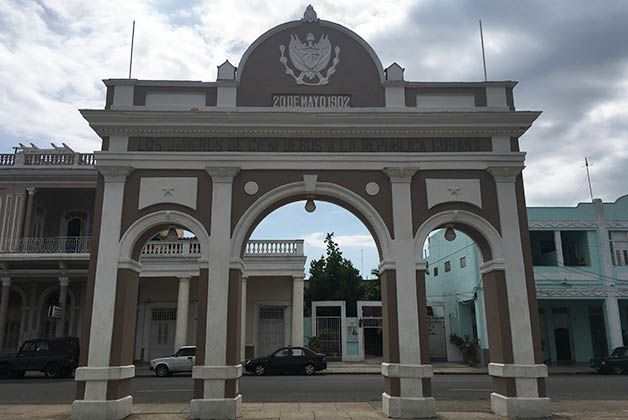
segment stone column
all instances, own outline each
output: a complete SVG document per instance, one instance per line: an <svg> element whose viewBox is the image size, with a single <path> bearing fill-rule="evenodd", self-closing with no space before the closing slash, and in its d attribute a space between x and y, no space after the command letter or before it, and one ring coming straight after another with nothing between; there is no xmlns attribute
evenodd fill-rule
<svg viewBox="0 0 628 420"><path fill-rule="evenodd" d="M10 292L11 281L10 277L1 276L2 294L0 300L0 352L3 348L4 344L4 336L6 325L6 320L8 308Z"/></svg>
<svg viewBox="0 0 628 420"><path fill-rule="evenodd" d="M85 381L83 399L74 401L72 408L72 418L78 420L96 418L121 419L131 414L132 400L130 393L123 397L118 397L108 390L109 383L134 377L134 366L111 366L111 360L113 343L114 317L117 300L119 244L121 227L122 209L126 179L132 168L115 166L101 167L97 168L104 178L100 231L98 241L98 258L96 263L88 346L87 355L87 366L77 368L75 377L76 381Z"/></svg>
<svg viewBox="0 0 628 420"><path fill-rule="evenodd" d="M241 341L240 360L245 362L246 334L246 324L247 314L246 316L247 308L247 282L248 278L244 275L242 278L242 284L241 321Z"/></svg>
<svg viewBox="0 0 628 420"><path fill-rule="evenodd" d="M241 350L240 341L241 294L243 263L240 259L231 262L231 212L233 179L240 168L225 167L223 168L206 168L212 180L211 240L209 250L209 278L205 308L199 307L199 314L205 314L204 324L205 332L197 336L205 336L203 360L197 357L192 376L195 380L195 397L190 403L190 419L234 419L240 415L241 405L241 396L239 392L239 378L242 372L242 366L239 362ZM205 303L204 298L199 296L199 304Z"/></svg>
<svg viewBox="0 0 628 420"><path fill-rule="evenodd" d="M504 260L488 268L484 268L485 275L494 274L496 286L502 291L491 299L506 299L509 319L508 332L505 325L500 333L510 335L512 354L512 363L509 356L503 363L493 362L493 352L491 343L491 361L488 372L499 381L514 379L514 389L506 386L503 392L492 392L491 397L491 405L494 412L507 417L528 418L541 418L551 416L550 399L540 395L540 383L547 375L547 366L536 363L527 282L519 220L518 202L515 185L517 177L521 171L521 167L488 168L496 183L499 214ZM493 317L487 313L488 318Z"/></svg>
<svg viewBox="0 0 628 420"><path fill-rule="evenodd" d="M593 200L595 205L600 245L602 252L603 271L606 279L604 282L608 291L606 302L606 308L611 348L615 348L624 345L623 340L619 310L613 277L613 272L611 251L608 230L607 229L603 203L601 199L597 198Z"/></svg>
<svg viewBox="0 0 628 420"><path fill-rule="evenodd" d="M32 217L34 202L34 198L36 190L34 187L26 187L27 195L27 204L23 227L23 237L27 238L31 236L32 221Z"/></svg>
<svg viewBox="0 0 628 420"><path fill-rule="evenodd" d="M189 301L190 277L180 277L179 282L177 308L174 349L175 353L180 347L187 345L188 316L189 312Z"/></svg>
<svg viewBox="0 0 628 420"><path fill-rule="evenodd" d="M304 339L303 326L303 309L304 287L304 277L293 276L293 280L292 301L291 346L303 346Z"/></svg>
<svg viewBox="0 0 628 420"><path fill-rule="evenodd" d="M62 309L61 317L56 320L55 325L55 337L62 337L64 334L64 329L66 316L66 311L67 295L69 283L69 278L66 276L60 276L59 279L60 288L59 293L59 305Z"/></svg>
<svg viewBox="0 0 628 420"><path fill-rule="evenodd" d="M427 337L425 329L420 319L421 309L425 309L426 314L424 287L417 287L424 278L419 272L424 273L425 263L418 265L420 252L415 248L412 226L411 181L417 168L386 168L385 171L391 180L394 233L392 244L392 261L382 261L379 268L382 280L382 293L384 324L384 362L382 366L382 373L385 378L385 391L382 396L383 410L388 417L399 418L426 418L435 417L435 400L431 396L431 388L432 366L422 356L422 347L429 344L421 339ZM421 307L419 300L423 302Z"/></svg>
<svg viewBox="0 0 628 420"><path fill-rule="evenodd" d="M563 273L565 272L564 261L564 257L562 247L562 240L561 231L557 230L553 232L554 234L554 239L557 256L557 262L559 269L560 272Z"/></svg>

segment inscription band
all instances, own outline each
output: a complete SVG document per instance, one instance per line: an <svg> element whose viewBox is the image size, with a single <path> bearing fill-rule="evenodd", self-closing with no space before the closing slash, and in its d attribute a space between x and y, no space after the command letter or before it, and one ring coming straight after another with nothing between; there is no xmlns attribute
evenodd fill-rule
<svg viewBox="0 0 628 420"><path fill-rule="evenodd" d="M129 137L128 151L153 152L233 152L256 153L436 153L459 152L483 152L492 151L491 138L307 138L233 137Z"/></svg>

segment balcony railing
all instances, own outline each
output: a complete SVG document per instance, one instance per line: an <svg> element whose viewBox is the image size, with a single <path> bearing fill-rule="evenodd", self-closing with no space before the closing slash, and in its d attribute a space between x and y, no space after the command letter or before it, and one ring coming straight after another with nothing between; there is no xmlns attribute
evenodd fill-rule
<svg viewBox="0 0 628 420"><path fill-rule="evenodd" d="M0 241L0 253L35 254L57 254L61 253L78 254L88 254L91 250L91 237L46 237L42 238L29 238L5 239ZM201 247L199 242L193 238L188 240L168 241L148 241L141 251L141 257L196 257L201 255ZM303 256L303 240L252 240L247 243L245 251L245 256Z"/></svg>
<svg viewBox="0 0 628 420"><path fill-rule="evenodd" d="M303 255L303 240L249 240L245 249L245 255L256 256L272 256L295 255Z"/></svg>
<svg viewBox="0 0 628 420"><path fill-rule="evenodd" d="M91 237L44 237L42 238L28 238L6 239L0 241L0 253L35 254L89 254L91 249Z"/></svg>
<svg viewBox="0 0 628 420"><path fill-rule="evenodd" d="M200 248L200 243L195 240L184 240L180 241L148 241L142 250L141 255L142 257L147 256L200 256L201 253Z"/></svg>
<svg viewBox="0 0 628 420"><path fill-rule="evenodd" d="M17 153L15 154L0 154L0 166L53 166L57 167L80 166L93 166L95 163L94 153Z"/></svg>

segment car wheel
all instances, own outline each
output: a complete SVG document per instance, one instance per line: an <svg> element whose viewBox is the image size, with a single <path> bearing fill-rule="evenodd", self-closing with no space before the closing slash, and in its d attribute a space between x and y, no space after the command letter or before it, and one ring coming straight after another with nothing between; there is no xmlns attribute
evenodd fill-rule
<svg viewBox="0 0 628 420"><path fill-rule="evenodd" d="M254 373L258 376L263 376L265 373L265 367L262 365L256 365L254 369Z"/></svg>
<svg viewBox="0 0 628 420"><path fill-rule="evenodd" d="M61 376L61 369L58 364L54 363L50 363L45 367L44 372L47 378L57 378Z"/></svg>
<svg viewBox="0 0 628 420"><path fill-rule="evenodd" d="M11 376L16 379L19 379L24 377L25 375L25 371L13 371Z"/></svg>
<svg viewBox="0 0 628 420"><path fill-rule="evenodd" d="M619 375L623 374L624 370L622 366L615 366L612 368L612 372L615 374Z"/></svg>
<svg viewBox="0 0 628 420"><path fill-rule="evenodd" d="M12 373L11 367L7 364L0 364L0 379L7 379L11 377L11 373Z"/></svg>
<svg viewBox="0 0 628 420"><path fill-rule="evenodd" d="M160 364L155 368L155 372L158 377L166 377L170 375L170 372L168 368L165 364Z"/></svg>
<svg viewBox="0 0 628 420"><path fill-rule="evenodd" d="M306 375L313 375L316 371L315 366L309 363L305 365L304 371Z"/></svg>

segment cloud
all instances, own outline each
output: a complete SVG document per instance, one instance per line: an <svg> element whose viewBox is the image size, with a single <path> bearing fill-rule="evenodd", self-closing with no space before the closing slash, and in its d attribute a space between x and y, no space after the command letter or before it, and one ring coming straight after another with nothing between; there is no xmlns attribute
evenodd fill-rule
<svg viewBox="0 0 628 420"><path fill-rule="evenodd" d="M363 234L356 234L354 235L338 235L333 237L334 241L339 245L341 249L346 248L377 249L371 235ZM309 247L322 249L326 249L326 245L324 241L326 233L322 232L314 232L304 237L304 244Z"/></svg>
<svg viewBox="0 0 628 420"><path fill-rule="evenodd" d="M584 175L583 160L586 155L594 164L591 171L594 195L609 202L626 193L625 170L628 165L626 142L628 135L628 50L624 47L628 34L628 9L622 0L605 0L603 7L594 2L569 0L512 2L485 0L466 2L450 0L407 0L371 2L323 0L315 4L319 18L335 21L355 31L374 47L385 67L395 61L405 68L406 81L477 81L483 78L477 19L483 19L489 80L519 80L515 93L516 109L544 111L540 118L521 139L521 148L528 153L524 175L528 205L567 205L572 201L588 200L586 188L577 192ZM216 80L216 66L228 59L236 65L247 47L266 30L286 21L301 18L305 4L284 0L198 0L184 3L173 0L45 0L26 2L15 0L0 0L0 152L10 152L18 142L65 142L80 152L99 148L100 140L77 111L81 108L103 108L106 93L101 79L127 77L132 20L136 19L136 32L133 77L144 79Z"/></svg>

